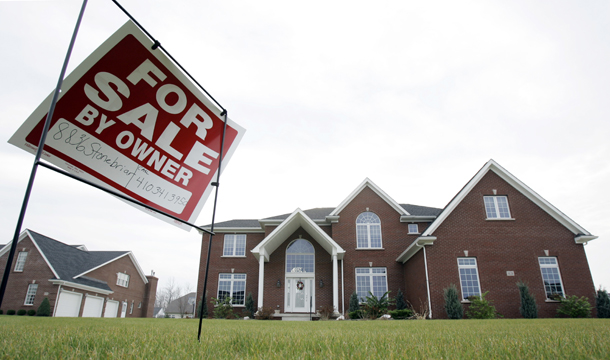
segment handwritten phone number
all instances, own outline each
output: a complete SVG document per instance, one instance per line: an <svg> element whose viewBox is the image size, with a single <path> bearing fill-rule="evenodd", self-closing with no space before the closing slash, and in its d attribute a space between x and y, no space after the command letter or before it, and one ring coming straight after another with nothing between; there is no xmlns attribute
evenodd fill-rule
<svg viewBox="0 0 610 360"><path fill-rule="evenodd" d="M183 196L179 196L168 191L161 187L156 186L145 179L145 178L139 177L135 180L137 183L137 188L142 189L154 195L158 195L162 199L185 207L189 200L189 198Z"/></svg>

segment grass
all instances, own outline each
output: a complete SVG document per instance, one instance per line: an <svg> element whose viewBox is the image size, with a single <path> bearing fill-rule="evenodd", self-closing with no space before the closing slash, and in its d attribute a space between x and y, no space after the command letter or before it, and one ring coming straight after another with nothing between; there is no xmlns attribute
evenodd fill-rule
<svg viewBox="0 0 610 360"><path fill-rule="evenodd" d="M438 359L495 359L610 359L610 319L466 320L400 321L332 321L301 322L222 320L203 320L201 344L196 340L198 320L158 319L100 319L0 316L0 359L191 359L216 358L225 359L248 358L281 359L356 359L375 358L392 359L415 358Z"/></svg>

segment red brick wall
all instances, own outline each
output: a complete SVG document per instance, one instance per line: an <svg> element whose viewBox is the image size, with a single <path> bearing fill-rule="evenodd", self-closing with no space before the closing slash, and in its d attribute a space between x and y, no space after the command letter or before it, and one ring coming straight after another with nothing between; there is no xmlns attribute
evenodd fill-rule
<svg viewBox="0 0 610 360"><path fill-rule="evenodd" d="M18 244L11 268L8 282L1 308L6 315L7 310L18 310L23 309L28 310L32 309L37 310L44 298L48 296L51 306L52 312L55 304L57 286L52 285L48 280L55 277L46 262L30 239L27 237ZM24 304L28 286L34 279L38 285L36 296L33 305L29 306ZM14 270L17 258L20 251L25 251L28 253L23 272L15 272ZM5 269L9 251L0 258L0 273L3 276Z"/></svg>
<svg viewBox="0 0 610 360"><path fill-rule="evenodd" d="M113 289L114 293L105 296L108 300L127 301L129 307L127 311L126 317L147 317L148 310L145 305L145 301L148 296L149 289L142 278L128 255L126 255L115 261L84 275L104 281ZM127 273L130 277L129 283L127 288L116 285L118 272ZM130 308L132 303L134 304L132 313L130 315ZM155 296L153 295L152 303L154 307L154 302Z"/></svg>
<svg viewBox="0 0 610 360"><path fill-rule="evenodd" d="M395 297L400 287L407 296L405 289L406 285L402 263L396 262L397 258L419 235L408 235L408 224L400 222L400 214L367 186L339 213L339 221L332 226L333 239L347 252L344 259L346 310L349 305L349 298L356 289L355 280L356 282L355 267L369 267L371 261L373 267L387 267L388 290L391 290L389 297ZM382 242L383 250L365 250L357 249L356 234L356 219L362 212L366 212L367 208L378 216L381 222ZM419 230L423 231L427 224L419 223Z"/></svg>
<svg viewBox="0 0 610 360"><path fill-rule="evenodd" d="M427 292L426 277L423 250L423 248L413 256L409 261L405 263L403 268L404 272L405 283L402 289L405 298L417 311L421 311L419 307L427 306L428 297Z"/></svg>
<svg viewBox="0 0 610 360"><path fill-rule="evenodd" d="M56 277L30 239L26 236L18 245L2 306L3 311L9 310L30 309L37 310L44 298L48 296L51 307L51 311L53 315L59 286L51 284L48 280ZM127 311L127 317L147 317L148 310L144 303L147 289L152 290L152 307L154 303L156 288L156 281L153 288L145 285L129 256L124 256L118 260L86 274L85 276L104 281L114 290L114 294L104 295L90 291L81 290L68 286L63 288L67 290L83 294L79 316L82 314L86 294L103 297L106 299L123 301L127 300L129 304L134 303L134 307L132 315ZM34 280L39 284L34 303L30 306L24 305L25 297L28 286ZM24 249L28 254L23 272L13 272L18 253ZM129 288L123 288L116 285L117 272L126 272L130 275ZM8 256L8 252L0 258L0 271L4 272ZM137 307L141 302L141 308ZM61 279L69 281L71 279Z"/></svg>
<svg viewBox="0 0 610 360"><path fill-rule="evenodd" d="M234 273L246 273L246 295L252 293L256 306L258 297L258 262L251 251L259 242L263 240L265 234L261 233L246 233L246 257L222 257L224 244L224 234L217 232L212 241L210 257L209 274L207 284L207 300L208 316L211 317L213 312L213 304L210 302L212 297L217 298L219 273L231 273L233 268ZM203 295L203 291L205 275L205 270L209 240L209 235L206 240L202 242L202 247L200 261L200 266L197 289L197 294L198 304ZM237 307L237 313L241 309Z"/></svg>
<svg viewBox="0 0 610 360"><path fill-rule="evenodd" d="M549 250L549 255L557 257L566 295L587 296L593 306L595 290L583 246L574 242L574 235L567 229L493 172L488 172L454 210L434 233L437 239L427 250L433 314L433 318L447 318L444 309L443 289L453 283L460 289L457 258L464 256L464 250L468 250L468 256L477 258L479 277L482 292L489 291L487 298L493 301L499 313L508 318L519 318L520 296L515 282L522 280L528 283L530 291L535 297L539 310L539 317L554 317L559 304L545 302L545 293L537 257L545 256L544 250ZM486 220L483 196L493 194L493 189L497 189L497 195L507 195L511 214L515 220ZM515 276L507 276L507 271L514 271Z"/></svg>

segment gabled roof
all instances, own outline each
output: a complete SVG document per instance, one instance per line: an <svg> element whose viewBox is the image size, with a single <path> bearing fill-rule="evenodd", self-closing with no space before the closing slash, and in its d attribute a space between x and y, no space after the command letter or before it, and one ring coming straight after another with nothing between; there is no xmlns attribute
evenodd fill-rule
<svg viewBox="0 0 610 360"><path fill-rule="evenodd" d="M492 171L542 209L568 229L575 235L575 242L582 243L595 239L598 236L594 236L548 202L492 159L490 159L460 191L450 202L432 224L422 233L422 237L428 237L433 235L435 231L488 172Z"/></svg>
<svg viewBox="0 0 610 360"><path fill-rule="evenodd" d="M81 250L84 246L76 246L68 245L28 229L21 233L18 242L22 241L25 237L29 237L34 244L54 275L54 282L70 283L76 286L80 285L89 288L95 288L105 292L112 292L112 290L106 282L86 276L90 272L107 264L117 260L122 257L129 256L137 269L144 282L148 282L139 265L130 251L91 251ZM10 243L0 251L1 256L10 249Z"/></svg>
<svg viewBox="0 0 610 360"><path fill-rule="evenodd" d="M301 227L310 235L331 255L337 255L337 259L342 259L345 251L304 212L298 208L291 214L251 251L258 261L262 255L266 261L269 261L269 255L275 251L281 244L299 228Z"/></svg>
<svg viewBox="0 0 610 360"><path fill-rule="evenodd" d="M173 300L168 304L166 309L164 311L166 315L171 313L176 314L180 314L183 310L184 314L192 314L194 309L193 305L195 304L196 300L196 292L192 292Z"/></svg>
<svg viewBox="0 0 610 360"><path fill-rule="evenodd" d="M344 208L362 191L367 187L372 190L385 201L393 208L402 216L407 216L411 215L408 211L401 206L382 190L374 183L368 178L366 178L347 198L328 215L330 217L337 217Z"/></svg>

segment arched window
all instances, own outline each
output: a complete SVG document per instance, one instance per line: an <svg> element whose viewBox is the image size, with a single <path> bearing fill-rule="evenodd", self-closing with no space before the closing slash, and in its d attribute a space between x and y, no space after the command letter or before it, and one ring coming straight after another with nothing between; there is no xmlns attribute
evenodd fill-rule
<svg viewBox="0 0 610 360"><path fill-rule="evenodd" d="M309 241L302 239L298 239L291 243L286 250L286 272L291 273L313 273L314 271L315 250L313 246Z"/></svg>
<svg viewBox="0 0 610 360"><path fill-rule="evenodd" d="M356 221L357 239L357 248L382 248L381 227L379 216L371 212L363 212L358 217Z"/></svg>

